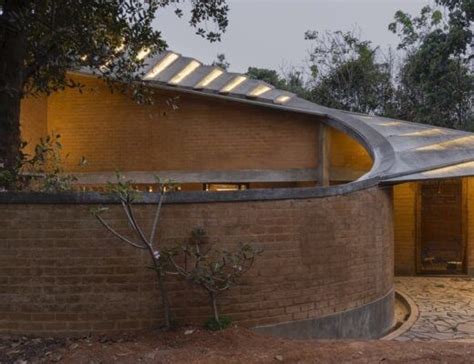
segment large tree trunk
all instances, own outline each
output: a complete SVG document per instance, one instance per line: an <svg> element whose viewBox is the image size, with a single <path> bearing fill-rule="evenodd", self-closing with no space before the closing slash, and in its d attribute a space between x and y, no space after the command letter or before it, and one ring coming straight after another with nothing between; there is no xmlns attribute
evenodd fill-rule
<svg viewBox="0 0 474 364"><path fill-rule="evenodd" d="M21 141L20 130L20 104L24 82L23 74L26 50L26 36L19 15L23 13L26 1L18 0L6 0L0 20L0 170L5 169L13 172L17 165L19 154Z"/></svg>

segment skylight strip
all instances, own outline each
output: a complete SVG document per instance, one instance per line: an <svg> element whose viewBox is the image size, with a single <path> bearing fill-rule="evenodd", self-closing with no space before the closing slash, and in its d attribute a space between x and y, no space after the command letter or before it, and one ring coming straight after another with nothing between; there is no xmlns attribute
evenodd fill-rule
<svg viewBox="0 0 474 364"><path fill-rule="evenodd" d="M286 104L291 98L290 96L286 95L281 95L274 99L274 103L279 104Z"/></svg>
<svg viewBox="0 0 474 364"><path fill-rule="evenodd" d="M225 72L220 69L216 68L215 68L198 83L195 87L196 89L203 88L207 87L209 84L219 77Z"/></svg>
<svg viewBox="0 0 474 364"><path fill-rule="evenodd" d="M151 69L143 78L147 80L155 78L158 75L179 58L179 55L174 53L169 53L155 65L151 68Z"/></svg>
<svg viewBox="0 0 474 364"><path fill-rule="evenodd" d="M248 79L244 76L237 76L233 79L222 88L219 92L224 93L228 93L230 92L246 80Z"/></svg>
<svg viewBox="0 0 474 364"><path fill-rule="evenodd" d="M271 90L271 87L268 86L264 84L260 84L251 91L248 95L250 97L257 97Z"/></svg>
<svg viewBox="0 0 474 364"><path fill-rule="evenodd" d="M198 61L194 60L193 60L189 63L180 71L174 76L172 78L169 82L169 84L177 85L178 84L185 78L189 75L201 65Z"/></svg>

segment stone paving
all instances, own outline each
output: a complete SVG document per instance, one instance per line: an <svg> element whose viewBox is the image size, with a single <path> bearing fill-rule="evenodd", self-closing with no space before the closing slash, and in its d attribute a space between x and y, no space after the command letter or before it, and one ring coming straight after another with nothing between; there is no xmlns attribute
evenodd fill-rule
<svg viewBox="0 0 474 364"><path fill-rule="evenodd" d="M448 340L474 340L474 279L461 277L457 278L433 277L395 277L395 288L409 295L418 306L420 313L419 317L410 330L394 340L400 341Z"/></svg>

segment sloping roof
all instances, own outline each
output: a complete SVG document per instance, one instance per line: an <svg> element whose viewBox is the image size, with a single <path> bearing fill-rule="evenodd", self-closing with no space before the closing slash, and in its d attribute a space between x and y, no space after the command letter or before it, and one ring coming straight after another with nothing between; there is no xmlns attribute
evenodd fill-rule
<svg viewBox="0 0 474 364"><path fill-rule="evenodd" d="M363 144L374 158L373 168L358 180L376 179L383 183L393 183L414 180L467 176L474 175L474 134L456 130L374 116L351 113L324 107L300 98L289 92L277 89L262 81L250 79L244 75L225 71L218 67L204 65L195 59L183 56L174 52L164 52L145 60L146 66L143 79L155 87L170 89L216 97L289 111L322 116L324 122L347 133Z"/></svg>

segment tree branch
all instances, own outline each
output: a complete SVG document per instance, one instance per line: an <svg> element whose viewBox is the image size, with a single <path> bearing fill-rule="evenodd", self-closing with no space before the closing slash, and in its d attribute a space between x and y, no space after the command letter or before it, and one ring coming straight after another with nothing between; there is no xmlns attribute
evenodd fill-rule
<svg viewBox="0 0 474 364"><path fill-rule="evenodd" d="M141 249L146 249L148 248L144 246L140 246L139 244L133 242L117 232L112 228L105 221L100 215L96 215L97 218L104 227L115 236L124 242L136 248Z"/></svg>

